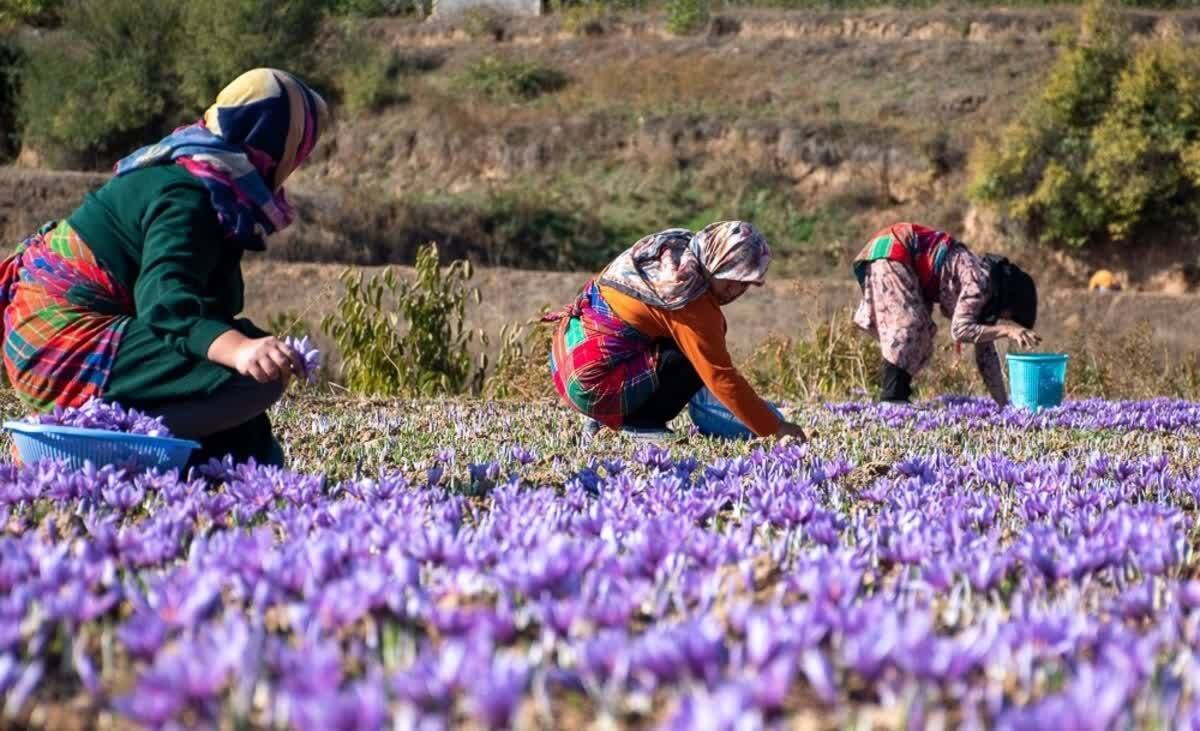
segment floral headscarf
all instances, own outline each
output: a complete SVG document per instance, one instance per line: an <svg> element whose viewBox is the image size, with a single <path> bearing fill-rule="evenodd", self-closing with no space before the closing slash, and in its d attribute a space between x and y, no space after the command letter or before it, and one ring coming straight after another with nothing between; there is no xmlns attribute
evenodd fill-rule
<svg viewBox="0 0 1200 731"><path fill-rule="evenodd" d="M322 97L290 73L264 67L244 73L220 92L214 105L207 110L203 120L181 128L154 145L142 148L116 163L117 176L147 167L175 162L201 180L210 192L212 203L228 238L239 241L245 248L262 250L264 237L289 225L295 217L281 185L312 151L328 120L328 109Z"/></svg>
<svg viewBox="0 0 1200 731"><path fill-rule="evenodd" d="M680 309L704 294L714 279L761 285L764 281L771 257L769 246L765 238L753 225L743 221L714 222L697 233L684 229L669 229L643 238L615 259L600 275L598 283L616 289L648 305L668 310Z"/></svg>

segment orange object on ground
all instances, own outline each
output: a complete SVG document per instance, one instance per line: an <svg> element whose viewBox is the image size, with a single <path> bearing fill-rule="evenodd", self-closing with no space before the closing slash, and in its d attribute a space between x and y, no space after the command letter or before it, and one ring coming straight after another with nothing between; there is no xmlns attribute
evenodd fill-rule
<svg viewBox="0 0 1200 731"><path fill-rule="evenodd" d="M650 306L609 287L600 286L601 294L617 316L642 334L652 338L671 339L692 365L706 386L716 398L758 436L768 436L777 432L782 423L735 367L727 348L725 338L726 323L716 299L709 291L678 310L667 310Z"/></svg>
<svg viewBox="0 0 1200 731"><path fill-rule="evenodd" d="M1107 270L1099 270L1093 274L1089 282L1088 290L1121 290L1121 285L1114 274Z"/></svg>

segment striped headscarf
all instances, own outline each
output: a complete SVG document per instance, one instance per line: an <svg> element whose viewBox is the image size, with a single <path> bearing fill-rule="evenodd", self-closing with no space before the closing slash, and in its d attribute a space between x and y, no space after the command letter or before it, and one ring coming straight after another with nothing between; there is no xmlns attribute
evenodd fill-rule
<svg viewBox="0 0 1200 731"><path fill-rule="evenodd" d="M707 292L713 279L760 285L764 282L771 257L770 248L764 236L750 223L742 221L715 222L696 233L683 229L669 229L643 238L615 259L599 276L599 283L622 292L646 304L666 310L678 310Z"/></svg>
<svg viewBox="0 0 1200 731"><path fill-rule="evenodd" d="M184 167L209 189L213 206L228 237L239 242L247 249L263 250L263 238L289 225L295 216L281 185L311 153L328 120L328 109L324 99L292 74L273 69L261 68L246 72L222 90L201 121L180 128L156 144L140 149L118 162L114 169L119 176L141 168L174 162Z"/></svg>

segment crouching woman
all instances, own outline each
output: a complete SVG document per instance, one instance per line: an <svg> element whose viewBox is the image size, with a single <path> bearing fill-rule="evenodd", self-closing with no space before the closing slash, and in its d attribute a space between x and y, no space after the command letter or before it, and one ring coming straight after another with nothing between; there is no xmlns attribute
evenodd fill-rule
<svg viewBox="0 0 1200 731"><path fill-rule="evenodd" d="M805 438L801 428L778 418L733 365L726 343L726 321L720 309L738 299L751 286L763 285L771 256L766 239L748 222L715 222L697 233L675 228L645 237L619 256L584 288L573 304L548 320L558 320L550 361L554 386L566 403L587 417L586 431L603 427L652 437L670 433L666 426L704 386L757 436L786 435Z"/></svg>
<svg viewBox="0 0 1200 731"><path fill-rule="evenodd" d="M291 223L292 213L281 185L312 151L328 117L324 100L293 75L272 69L256 69L241 76L221 92L203 119L118 162L115 176L64 220L49 224L22 244L0 269L0 306L3 310L3 361L8 378L25 405L37 411L80 405L96 397L161 416L175 435L198 440L204 446L193 459L225 456L279 465L283 456L265 411L280 397L291 375L303 372L303 362L291 348L238 315L243 306L244 289L241 268L242 252L265 249L264 237Z"/></svg>
<svg viewBox="0 0 1200 731"><path fill-rule="evenodd" d="M932 316L935 304L950 321L951 336L956 344L973 343L976 364L990 395L1001 407L1008 404L1008 395L995 342L1006 338L1023 348L1033 347L1042 340L1034 331L1039 300L1033 278L1005 258L989 255L981 258L947 234L914 223L897 223L877 233L855 259L854 272L864 294L854 316L855 323L878 340L883 354L882 401L907 403L912 395L911 381L931 360L937 328ZM1016 324L999 323L1006 319Z"/></svg>

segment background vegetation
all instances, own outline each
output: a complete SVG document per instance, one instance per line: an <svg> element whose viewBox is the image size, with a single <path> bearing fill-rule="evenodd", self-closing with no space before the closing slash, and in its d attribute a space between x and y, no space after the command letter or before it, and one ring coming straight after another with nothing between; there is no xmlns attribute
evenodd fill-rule
<svg viewBox="0 0 1200 731"><path fill-rule="evenodd" d="M373 16L423 16L428 3L393 0L290 0L265 6L253 0L165 3L152 0L4 0L0 10L0 121L0 160L24 148L41 167L105 170L123 153L197 117L225 81L251 65L285 65L303 75L333 100L342 121L379 117L382 137L397 125L387 110L406 104L434 130L479 107L488 113L447 129L469 136L471 125L512 124L516 136L529 115L573 109L606 117L604 130L684 139L719 124L733 129L750 117L759 125L803 125L809 136L851 150L887 139L924 159L931 182L961 170L969 141L898 108L904 85L924 83L890 77L876 90L812 89L824 102L778 102L770 80L736 57L652 58L642 67L612 65L580 78L551 53L535 59L489 49L487 38L508 21L477 14L459 22L481 38L479 52L441 73L442 55L404 49L369 31ZM779 273L811 273L843 265L867 213L898 206L885 182L810 199L796 192L796 175L737 160L697 163L654 148L632 160L557 159L545 174L520 175L497 185L476 181L469 185L421 184L369 192L371 176L384 174L394 152L385 148L380 156L343 162L365 168L335 226L354 230L351 243L309 240L272 252L286 259L364 264L413 263L419 245L436 239L446 261L466 257L480 264L555 269L594 269L639 236L667 225L701 226L716 218L752 218L779 244ZM1035 242L1071 248L1185 238L1195 232L1200 209L1200 57L1181 39L1134 37L1114 6L1091 2L1076 28L1061 29L1056 60L1026 105L994 137L986 124L970 158L969 200L1007 215ZM583 34L589 21L617 13L658 12L672 34L716 33L725 12L746 7L846 9L857 2L817 4L784 0L684 0L599 2L556 0L547 6ZM954 186L903 204L906 214L954 224L968 202ZM730 75L745 79L746 97L736 99L716 80ZM864 54L864 74L882 61ZM812 80L800 76L788 85L803 90ZM880 99L874 112L856 94ZM803 155L822 159L830 154L816 147ZM654 133L655 124L680 126Z"/></svg>
<svg viewBox="0 0 1200 731"><path fill-rule="evenodd" d="M1109 240L1124 241L1155 230L1196 226L1200 211L1200 60L1177 40L1165 39L1134 43L1111 8L1094 2L1085 9L1079 30L1068 38L1040 93L1003 132L997 145L985 140L976 147L976 171L971 191L976 200L999 207L1019 221L1041 242L1079 247Z"/></svg>

